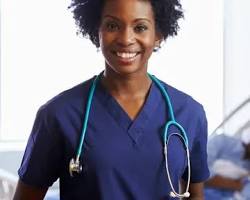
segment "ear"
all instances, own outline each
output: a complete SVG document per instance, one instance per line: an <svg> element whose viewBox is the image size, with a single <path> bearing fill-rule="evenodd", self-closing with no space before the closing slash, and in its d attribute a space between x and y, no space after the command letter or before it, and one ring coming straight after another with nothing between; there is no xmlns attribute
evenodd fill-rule
<svg viewBox="0 0 250 200"><path fill-rule="evenodd" d="M158 48L159 48L163 40L163 37L161 33L157 32L156 34L155 43L155 47Z"/></svg>

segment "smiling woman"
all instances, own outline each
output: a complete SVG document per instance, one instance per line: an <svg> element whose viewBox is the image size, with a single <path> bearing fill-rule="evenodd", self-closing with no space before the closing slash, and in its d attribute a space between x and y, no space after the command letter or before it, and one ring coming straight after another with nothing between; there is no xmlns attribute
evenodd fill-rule
<svg viewBox="0 0 250 200"><path fill-rule="evenodd" d="M33 0L9 1L1 1L3 12L1 32L1 47L4 53L1 62L2 71L1 78L1 93L2 125L1 140L25 140L28 134L38 106L42 105L37 114L19 172L20 180L15 199L42 199L47 189L56 179L60 179L61 199L142 199L147 200L170 199L169 192L173 196L178 196L179 180L185 186L182 195L191 195L191 199L202 194L202 181L207 177L205 148L206 144L206 121L202 106L189 96L148 74L148 66L159 77L191 94L205 104L209 114L214 111L216 119L220 105L214 103L216 94L220 92L220 83L218 70L220 62L217 58L220 44L216 38L220 33L212 20L209 10L218 11L218 5L209 0L207 4L208 11L202 9L205 1L190 1L186 4L185 21L181 21L181 31L175 39L169 37L177 34L179 19L182 19L182 7L179 1L160 0L148 1L135 0L117 1L106 0L72 1L71 6L78 28L78 32L90 40L81 40L75 36L75 28L64 1L58 0L51 1L47 0L41 1L38 6ZM190 150L191 168L190 187L188 187L189 173L188 161L185 149L187 145ZM171 125L168 132L171 138L168 142L164 136L168 121ZM215 71L212 83L207 75ZM164 143L168 143L168 147L163 155ZM167 164L170 175L168 179L165 163ZM86 81L72 88L71 87L82 80ZM100 48L102 53L97 53L95 47ZM210 89L214 83L214 92ZM63 92L51 99L63 89ZM90 79L93 74L100 74ZM185 132L178 125L183 125ZM86 126L82 123L87 119ZM0 148L4 148L1 142ZM44 104L47 99L51 100Z"/></svg>
<svg viewBox="0 0 250 200"><path fill-rule="evenodd" d="M80 84L59 94L39 108L18 173L20 177L14 199L42 199L48 189L59 177L60 181L60 199L91 199L95 200L106 199L138 199L149 200L179 198L203 199L203 181L208 178L209 173L206 161L207 123L203 106L190 96L161 81L148 73L148 62L154 50L169 36L177 35L178 21L183 15L182 7L178 0L169 1L165 0L146 1L136 0L95 0L91 1L73 1L72 5L74 16L81 32L91 40L96 47L100 47L104 58L104 71ZM93 18L93 12L97 17Z"/></svg>

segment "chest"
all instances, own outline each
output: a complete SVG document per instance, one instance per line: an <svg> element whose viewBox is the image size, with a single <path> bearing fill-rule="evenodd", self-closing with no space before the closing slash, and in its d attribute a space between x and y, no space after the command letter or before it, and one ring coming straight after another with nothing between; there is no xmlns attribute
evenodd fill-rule
<svg viewBox="0 0 250 200"><path fill-rule="evenodd" d="M78 177L72 179L66 175L61 179L66 189L68 184L72 185L80 190L87 185L89 189L94 191L98 190L103 196L113 194L107 199L121 199L121 196L125 197L130 200L128 193L135 199L155 199L156 196L162 199L167 199L170 189L165 166L165 159L163 149L163 142L162 138L163 134L164 126L168 120L166 104L158 99L158 101L148 100L141 109L136 118L133 121L119 104L108 97L107 100L99 98L93 100L92 108L89 117L88 125L84 141L83 150L80 160L83 165L83 173ZM182 176L187 166L187 162L186 153L181 139L177 136L173 136L169 142L168 147L168 165L171 178L175 188L178 188L178 182ZM66 160L70 160L77 147L79 135L82 125L82 121L80 120L73 124L76 128L72 126L68 131L72 134L66 138L70 145L66 147L67 155ZM183 111L176 116L183 122L185 117L178 117L183 115ZM169 132L175 132L176 130L170 128Z"/></svg>
<svg viewBox="0 0 250 200"><path fill-rule="evenodd" d="M118 114L104 113L95 117L92 115L89 122L84 144L85 146L84 154L81 159L85 164L85 168L88 173L97 174L98 177L104 177L110 175L119 174L120 178L130 177L131 180L136 179L140 184L146 181L152 183L156 180L160 181L162 178L166 186L168 185L167 181L167 177L165 169L165 159L163 149L163 142L162 138L164 126L164 119L163 115L147 117L145 116L130 122L127 118ZM168 163L171 174L174 177L176 184L186 168L187 164L186 153L181 139L177 136L172 136L168 145ZM145 180L145 175L149 178ZM170 130L170 132L175 130Z"/></svg>

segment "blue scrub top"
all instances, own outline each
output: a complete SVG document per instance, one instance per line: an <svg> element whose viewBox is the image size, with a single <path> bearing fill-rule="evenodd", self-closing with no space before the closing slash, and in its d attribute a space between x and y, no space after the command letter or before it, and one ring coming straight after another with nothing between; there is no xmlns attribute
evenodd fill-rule
<svg viewBox="0 0 250 200"><path fill-rule="evenodd" d="M21 180L27 184L39 187L50 187L59 177L60 181L60 199L113 200L161 200L174 199L169 197L170 187L166 174L163 150L162 133L164 126L169 119L167 105L160 91L153 82L145 103L137 117L132 121L127 114L118 103L105 89L99 82L95 91L90 112L87 131L84 142L83 153L80 159L83 164L83 172L71 178L68 170L70 158L75 157L80 138L88 93L93 80L93 78L85 82L59 94L40 108L37 114L31 134L29 138L21 166L18 172ZM189 141L191 164L191 182L201 182L209 177L206 148L207 138L207 123L203 107L189 96L162 82L171 99L176 119L186 130ZM182 178L187 180L187 163L184 145L177 136L173 136L169 142L168 151L169 167L172 180L176 191L178 191L178 181ZM175 127L170 127L170 133L178 131Z"/></svg>

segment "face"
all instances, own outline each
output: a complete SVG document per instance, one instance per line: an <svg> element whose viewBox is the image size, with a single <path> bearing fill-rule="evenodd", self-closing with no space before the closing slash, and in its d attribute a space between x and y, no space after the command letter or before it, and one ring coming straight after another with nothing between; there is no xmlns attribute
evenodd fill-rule
<svg viewBox="0 0 250 200"><path fill-rule="evenodd" d="M106 67L106 71L110 71L121 74L142 73L146 73L147 69L148 60L151 55L153 50L159 43L159 38L156 32L154 17L152 7L149 1L137 0L106 0L104 5L101 22L99 30L99 36L100 46L105 59Z"/></svg>

